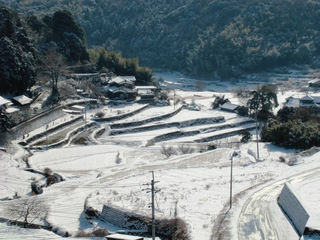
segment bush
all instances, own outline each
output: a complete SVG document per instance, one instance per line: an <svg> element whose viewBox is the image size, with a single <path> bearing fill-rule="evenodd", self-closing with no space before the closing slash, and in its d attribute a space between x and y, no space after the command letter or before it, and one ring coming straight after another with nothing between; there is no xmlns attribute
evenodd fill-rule
<svg viewBox="0 0 320 240"><path fill-rule="evenodd" d="M51 175L49 177L48 175L46 182L48 187L49 186L53 184L58 182L58 180L55 176Z"/></svg>
<svg viewBox="0 0 320 240"><path fill-rule="evenodd" d="M156 235L158 235L161 239L180 240L189 240L190 238L187 226L185 222L179 218L175 218L173 219L166 219L158 220L156 224Z"/></svg>
<svg viewBox="0 0 320 240"><path fill-rule="evenodd" d="M75 235L75 237L79 237L77 238L84 237L91 237L92 236L91 233L88 233L83 230L78 231Z"/></svg>
<svg viewBox="0 0 320 240"><path fill-rule="evenodd" d="M75 235L75 237L81 238L82 237L87 237L85 238L94 237L104 237L108 235L109 233L109 231L105 228L98 228L96 229L91 232L89 231L87 232L83 230L78 231Z"/></svg>
<svg viewBox="0 0 320 240"><path fill-rule="evenodd" d="M95 116L99 118L101 118L105 116L105 113L100 111L96 113Z"/></svg>
<svg viewBox="0 0 320 240"><path fill-rule="evenodd" d="M162 144L161 154L163 154L167 157L165 158L169 158L172 154L173 155L175 151L174 150L172 146L165 147L167 146L163 145Z"/></svg>
<svg viewBox="0 0 320 240"><path fill-rule="evenodd" d="M247 130L244 130L240 135L242 136L240 141L243 143L245 143L250 142L248 141L252 138L252 134Z"/></svg>
<svg viewBox="0 0 320 240"><path fill-rule="evenodd" d="M244 106L240 106L237 110L238 114L241 116L248 116L248 107Z"/></svg>
<svg viewBox="0 0 320 240"><path fill-rule="evenodd" d="M99 229L95 229L92 233L93 236L96 237L104 237L108 235L109 233L109 231L105 228L97 228Z"/></svg>
<svg viewBox="0 0 320 240"><path fill-rule="evenodd" d="M85 214L89 217L93 217L97 216L97 210L92 207L87 207L85 210ZM87 203L87 198L86 201Z"/></svg>
<svg viewBox="0 0 320 240"><path fill-rule="evenodd" d="M47 177L48 177L53 174L53 171L49 168L44 168L43 172L44 170L44 176Z"/></svg>
<svg viewBox="0 0 320 240"><path fill-rule="evenodd" d="M213 144L211 144L207 146L207 150L209 151L214 150L218 147L217 146Z"/></svg>
<svg viewBox="0 0 320 240"><path fill-rule="evenodd" d="M189 146L182 144L181 143L178 147L178 148L182 155L183 154L188 154L193 152L195 150L193 149Z"/></svg>
<svg viewBox="0 0 320 240"><path fill-rule="evenodd" d="M265 141L271 142L276 145L285 147L289 148L306 149L310 148L314 146L320 146L320 137L318 133L320 130L320 124L315 122L310 122L302 123L298 121L290 121L285 123L275 123L271 124L265 129L261 133L262 140Z"/></svg>
<svg viewBox="0 0 320 240"><path fill-rule="evenodd" d="M222 97L218 96L217 96L211 106L213 110L214 109L215 109L219 107L225 103L230 102L228 98L225 98L224 94Z"/></svg>
<svg viewBox="0 0 320 240"><path fill-rule="evenodd" d="M281 157L280 155L279 160L281 163L285 163L285 159L282 155Z"/></svg>

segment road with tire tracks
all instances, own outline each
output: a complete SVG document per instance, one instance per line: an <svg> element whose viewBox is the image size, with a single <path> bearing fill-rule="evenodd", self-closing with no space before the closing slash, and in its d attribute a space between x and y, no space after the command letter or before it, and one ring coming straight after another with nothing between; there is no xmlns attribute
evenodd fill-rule
<svg viewBox="0 0 320 240"><path fill-rule="evenodd" d="M307 180L307 179L316 177L320 183L320 168L316 168L286 178L275 182L256 192L246 201L242 208L238 221L238 240L254 240L258 239L267 240L286 240L299 239L298 233L296 232L291 224L285 216L277 203L277 199L285 183L295 183Z"/></svg>

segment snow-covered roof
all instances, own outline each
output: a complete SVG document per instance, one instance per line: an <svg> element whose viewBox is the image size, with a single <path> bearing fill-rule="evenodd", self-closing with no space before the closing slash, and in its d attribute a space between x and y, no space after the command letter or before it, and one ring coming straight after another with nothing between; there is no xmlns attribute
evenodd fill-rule
<svg viewBox="0 0 320 240"><path fill-rule="evenodd" d="M146 90L157 89L157 87L153 86L136 86L135 88L138 90Z"/></svg>
<svg viewBox="0 0 320 240"><path fill-rule="evenodd" d="M136 80L135 76L119 76L112 78L110 82L110 83L113 82L117 83L118 84L122 84L126 82L132 82L132 83L136 81Z"/></svg>
<svg viewBox="0 0 320 240"><path fill-rule="evenodd" d="M12 102L0 96L0 106L5 105L10 103Z"/></svg>
<svg viewBox="0 0 320 240"><path fill-rule="evenodd" d="M112 86L114 87L106 87L105 90L106 91L114 93L117 92L127 92L127 93L131 92L133 93L137 91L134 90L129 88L123 87L118 87Z"/></svg>
<svg viewBox="0 0 320 240"><path fill-rule="evenodd" d="M286 99L286 106L291 107L308 106L310 106L311 103L312 107L314 104L320 104L320 96L314 96L306 95L302 97L296 96L293 95Z"/></svg>
<svg viewBox="0 0 320 240"><path fill-rule="evenodd" d="M109 239L112 240L140 240L144 238L142 237L134 236L130 235L118 234L110 234L112 235L108 235L107 238L109 240Z"/></svg>
<svg viewBox="0 0 320 240"><path fill-rule="evenodd" d="M126 80L130 80L129 81L135 82L136 80L135 76L122 76L120 77Z"/></svg>
<svg viewBox="0 0 320 240"><path fill-rule="evenodd" d="M235 109L239 107L239 106L235 104L233 104L229 102L225 103L221 106L221 109L231 110L232 111L237 110Z"/></svg>
<svg viewBox="0 0 320 240"><path fill-rule="evenodd" d="M16 112L20 111L20 109L15 107L10 107L6 109L6 113L10 114Z"/></svg>
<svg viewBox="0 0 320 240"><path fill-rule="evenodd" d="M311 96L307 95L305 96L299 100L306 101L313 101L314 100Z"/></svg>
<svg viewBox="0 0 320 240"><path fill-rule="evenodd" d="M318 104L320 104L320 96L313 96L314 102Z"/></svg>
<svg viewBox="0 0 320 240"><path fill-rule="evenodd" d="M17 96L12 99L14 100L20 104L22 105L26 105L31 103L32 101L32 99L24 95L19 95L21 96Z"/></svg>
<svg viewBox="0 0 320 240"><path fill-rule="evenodd" d="M122 92L131 93L135 93L136 91L132 89L124 87L120 87L122 88L118 88L118 90L114 92Z"/></svg>
<svg viewBox="0 0 320 240"><path fill-rule="evenodd" d="M78 73L76 74L71 74L71 77L82 79L83 78L88 78L96 76L99 76L99 73Z"/></svg>
<svg viewBox="0 0 320 240"><path fill-rule="evenodd" d="M107 91L108 92L109 91L110 92L114 92L118 90L119 88L115 86L109 87L111 86L108 86L104 88L106 92Z"/></svg>
<svg viewBox="0 0 320 240"><path fill-rule="evenodd" d="M120 77L114 77L116 78L112 78L110 82L114 82L118 84L121 84L125 82L125 79L124 79Z"/></svg>
<svg viewBox="0 0 320 240"><path fill-rule="evenodd" d="M83 110L86 108L84 106L78 105L75 105L71 106L71 108L79 110Z"/></svg>

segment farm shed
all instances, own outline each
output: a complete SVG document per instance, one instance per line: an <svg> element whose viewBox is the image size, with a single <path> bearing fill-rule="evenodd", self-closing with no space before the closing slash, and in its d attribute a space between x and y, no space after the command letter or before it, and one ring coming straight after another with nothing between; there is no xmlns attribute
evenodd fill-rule
<svg viewBox="0 0 320 240"><path fill-rule="evenodd" d="M21 96L14 97L12 100L12 102L20 106L25 106L31 104L33 100L30 98L24 95L19 95Z"/></svg>
<svg viewBox="0 0 320 240"><path fill-rule="evenodd" d="M279 205L290 220L298 233L299 233L299 236L302 236L304 232L307 221L308 223L309 216L308 212L305 209L301 201L293 190L290 186L289 184L285 183L279 196L277 201Z"/></svg>
<svg viewBox="0 0 320 240"><path fill-rule="evenodd" d="M235 112L238 108L239 106L235 104L233 104L229 102L225 103L219 108L222 110L231 112Z"/></svg>

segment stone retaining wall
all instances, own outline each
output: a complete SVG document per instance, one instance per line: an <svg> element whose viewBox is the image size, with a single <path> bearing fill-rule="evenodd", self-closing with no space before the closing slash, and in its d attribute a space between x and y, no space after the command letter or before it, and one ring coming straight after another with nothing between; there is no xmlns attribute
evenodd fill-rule
<svg viewBox="0 0 320 240"><path fill-rule="evenodd" d="M57 147L62 146L69 143L72 139L74 137L79 133L80 133L86 130L86 128L87 128L91 127L95 125L95 122L91 122L84 125L83 125L79 127L74 129L66 134L66 137L62 140L58 142L45 146L29 146L26 148L31 149L38 149L40 150L45 149L49 149Z"/></svg>
<svg viewBox="0 0 320 240"><path fill-rule="evenodd" d="M175 111L168 114L164 114L164 115L151 118L146 119L144 120L132 122L122 123L114 124L110 125L111 130L112 129L117 128L123 128L127 127L138 126L152 122L157 121L163 120L164 119L169 118L175 115L182 110L182 107L181 107L176 110Z"/></svg>
<svg viewBox="0 0 320 240"><path fill-rule="evenodd" d="M146 105L142 107L129 113L119 115L110 117L100 118L93 118L92 120L99 122L107 122L119 120L132 116L140 112L149 107L149 105Z"/></svg>

